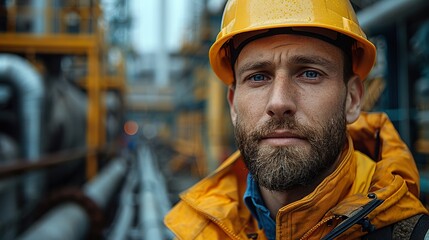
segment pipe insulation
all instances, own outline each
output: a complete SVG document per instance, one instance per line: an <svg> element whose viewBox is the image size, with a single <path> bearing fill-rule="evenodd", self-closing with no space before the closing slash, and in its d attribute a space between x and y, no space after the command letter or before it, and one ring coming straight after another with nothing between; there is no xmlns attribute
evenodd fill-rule
<svg viewBox="0 0 429 240"><path fill-rule="evenodd" d="M136 209L136 199L134 191L138 186L140 176L138 176L138 172L135 165L135 161L130 161L129 171L126 178L124 186L121 191L119 201L119 206L117 211L117 215L112 225L111 231L109 233L106 237L107 240L123 240L130 239L131 234L133 231L133 220L136 214L135 207Z"/></svg>
<svg viewBox="0 0 429 240"><path fill-rule="evenodd" d="M139 173L141 183L140 196L140 204L139 202L140 210L140 229L142 233L143 239L167 239L172 238L171 233L164 225L162 220L171 207L171 204L169 200L165 181L161 172L157 164L156 160L149 147L143 145L138 151L137 157Z"/></svg>
<svg viewBox="0 0 429 240"><path fill-rule="evenodd" d="M22 157L30 161L32 161L40 157L41 147L40 145L42 109L42 102L44 94L44 88L40 74L36 70L28 61L18 56L10 54L0 54L0 83L5 82L11 84L15 87L18 94L20 122L19 127L21 130L20 145L22 149Z"/></svg>
<svg viewBox="0 0 429 240"><path fill-rule="evenodd" d="M36 161L41 155L41 138L42 100L45 92L41 77L32 64L25 59L13 54L0 54L0 84L9 84L17 92L18 104L17 112L19 121L18 126L19 134L19 147L20 157L32 162ZM25 201L30 202L38 200L43 191L43 176L37 172L26 174L23 179L23 186L22 190Z"/></svg>
<svg viewBox="0 0 429 240"><path fill-rule="evenodd" d="M84 239L89 229L89 217L82 207L75 203L70 202L62 204L54 208L50 211L30 228L21 236L17 239L28 240L38 239L51 240L61 239L64 240L75 240ZM84 193L97 204L100 208L104 209L127 172L126 162L122 159L114 159L91 181L85 184L83 188Z"/></svg>

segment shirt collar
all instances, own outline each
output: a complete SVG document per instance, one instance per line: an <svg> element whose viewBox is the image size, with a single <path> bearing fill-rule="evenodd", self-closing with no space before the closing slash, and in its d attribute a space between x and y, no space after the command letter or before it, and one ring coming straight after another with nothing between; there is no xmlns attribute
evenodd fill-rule
<svg viewBox="0 0 429 240"><path fill-rule="evenodd" d="M266 207L259 189L258 185L250 173L247 176L247 185L246 190L243 197L245 203L247 207L251 213L256 219L258 223L259 228L264 229L267 239L275 239L275 229L276 227L275 222L270 216L270 210Z"/></svg>

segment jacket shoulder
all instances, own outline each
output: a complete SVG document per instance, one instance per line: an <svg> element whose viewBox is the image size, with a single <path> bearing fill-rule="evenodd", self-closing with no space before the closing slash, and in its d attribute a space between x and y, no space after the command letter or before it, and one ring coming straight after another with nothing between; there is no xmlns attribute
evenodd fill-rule
<svg viewBox="0 0 429 240"><path fill-rule="evenodd" d="M194 209L184 202L180 200L172 209L166 216L164 220L165 225L171 230L177 239L208 239L213 236L206 236L205 230L210 224L210 220L204 216L200 214ZM211 226L210 229L214 229Z"/></svg>
<svg viewBox="0 0 429 240"><path fill-rule="evenodd" d="M230 239L231 234L238 236L244 233L242 229L249 225L250 214L244 206L242 199L246 184L246 176L239 176L246 173L244 166L241 161L239 153L235 153L230 158L223 162L219 168L211 174L184 192L180 195L181 201L174 206L166 216L164 220L165 225L173 232L178 239Z"/></svg>

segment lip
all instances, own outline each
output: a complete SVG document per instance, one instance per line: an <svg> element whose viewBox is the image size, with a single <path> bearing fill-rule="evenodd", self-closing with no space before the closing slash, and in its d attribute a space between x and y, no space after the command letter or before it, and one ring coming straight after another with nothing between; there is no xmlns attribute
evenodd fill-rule
<svg viewBox="0 0 429 240"><path fill-rule="evenodd" d="M295 133L289 131L281 130L277 130L263 137L260 142L263 144L267 144L271 145L280 146L293 145L297 144L306 140L306 138Z"/></svg>

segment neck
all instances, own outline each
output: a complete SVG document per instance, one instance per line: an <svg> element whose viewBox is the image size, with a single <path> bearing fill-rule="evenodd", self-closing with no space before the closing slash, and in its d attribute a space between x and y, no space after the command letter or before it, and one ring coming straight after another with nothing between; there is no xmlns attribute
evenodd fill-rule
<svg viewBox="0 0 429 240"><path fill-rule="evenodd" d="M339 161L337 160L335 164L328 169L316 179L311 185L305 186L300 186L294 187L285 191L273 191L259 185L261 194L266 206L270 210L270 214L273 219L276 219L277 212L283 207L299 200L310 194L323 180L335 170L337 166Z"/></svg>
<svg viewBox="0 0 429 240"><path fill-rule="evenodd" d="M270 215L274 220L278 211L283 207L289 204L297 201L301 199L311 193L315 188L315 186L308 186L304 187L302 186L291 189L283 192L277 191L273 191L266 188L260 186L261 194L266 206L270 211Z"/></svg>

